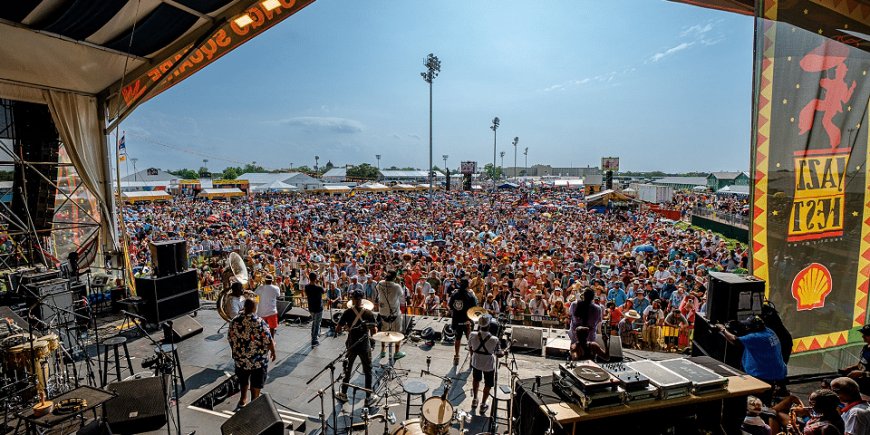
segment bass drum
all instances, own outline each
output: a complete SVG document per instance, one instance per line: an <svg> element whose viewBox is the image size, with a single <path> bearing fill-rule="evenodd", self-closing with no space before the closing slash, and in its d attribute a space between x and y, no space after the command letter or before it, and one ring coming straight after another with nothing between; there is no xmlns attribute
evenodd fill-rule
<svg viewBox="0 0 870 435"><path fill-rule="evenodd" d="M411 419L405 421L401 423L399 427L392 432L392 435L428 435L423 430L419 419Z"/></svg>
<svg viewBox="0 0 870 435"><path fill-rule="evenodd" d="M428 435L441 435L448 434L450 429L454 414L454 409L450 402L440 397L431 397L424 402L422 406L422 428L424 433Z"/></svg>

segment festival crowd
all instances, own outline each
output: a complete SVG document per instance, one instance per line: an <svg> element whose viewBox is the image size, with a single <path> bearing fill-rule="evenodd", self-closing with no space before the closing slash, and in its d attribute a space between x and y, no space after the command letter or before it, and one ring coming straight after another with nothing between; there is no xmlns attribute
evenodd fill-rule
<svg viewBox="0 0 870 435"><path fill-rule="evenodd" d="M446 302L463 277L482 306L495 315L508 315L513 322L533 325L569 327L571 305L586 288L594 291L593 303L600 307L603 333L622 335L623 346L656 350L679 350L688 346L696 312L704 310L709 271L745 270L749 255L745 247L722 240L715 234L683 227L646 210L614 209L596 212L585 208L579 191L540 190L499 193L491 203L490 197L460 192L437 192L431 205L425 193L373 193L339 197L266 194L230 201L208 201L177 198L173 202L129 205L125 210L129 255L135 272L148 273L151 260L148 242L177 238L186 239L192 266L197 268L204 297L213 298L220 286L225 254L235 250L245 258L255 286L269 274L285 296L302 304L302 291L313 271L326 289L326 308L344 305L353 289L361 289L368 300L376 297L375 287L388 270L396 270L404 295L403 314L450 315Z"/></svg>

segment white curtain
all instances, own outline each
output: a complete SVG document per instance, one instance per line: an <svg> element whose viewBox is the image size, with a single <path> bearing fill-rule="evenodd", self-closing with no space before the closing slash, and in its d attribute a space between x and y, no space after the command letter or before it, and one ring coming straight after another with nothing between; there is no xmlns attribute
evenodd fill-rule
<svg viewBox="0 0 870 435"><path fill-rule="evenodd" d="M119 246L111 210L113 201L110 175L105 172L109 169L107 151L103 143L102 123L98 114L96 97L54 90L46 90L45 96L56 127L70 158L85 186L97 199L101 214L101 237L104 246L109 246L118 251Z"/></svg>

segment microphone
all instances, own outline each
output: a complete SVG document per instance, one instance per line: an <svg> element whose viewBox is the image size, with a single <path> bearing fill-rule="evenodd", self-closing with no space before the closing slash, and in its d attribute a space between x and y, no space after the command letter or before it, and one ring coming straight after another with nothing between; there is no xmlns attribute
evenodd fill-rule
<svg viewBox="0 0 870 435"><path fill-rule="evenodd" d="M148 321L146 318L140 315L129 312L124 310L120 310L120 313L127 317L128 317L142 321L147 323Z"/></svg>

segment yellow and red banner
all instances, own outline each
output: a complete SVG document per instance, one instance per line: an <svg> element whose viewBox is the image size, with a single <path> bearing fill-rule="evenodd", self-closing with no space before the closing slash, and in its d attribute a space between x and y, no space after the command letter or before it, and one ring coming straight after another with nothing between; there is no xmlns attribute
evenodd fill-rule
<svg viewBox="0 0 870 435"><path fill-rule="evenodd" d="M785 324L794 337L793 351L797 353L843 345L860 338L853 330L867 322L868 286L870 279L870 169L867 164L868 148L868 113L870 58L865 40L845 36L850 30L848 23L867 25L870 7L854 0L798 2L802 8L795 8L795 3L764 0L757 3L754 134L752 155L754 212L752 226L753 273L768 283L768 297L779 309ZM832 26L812 24L811 17L825 17L823 21L840 22L836 34L829 31Z"/></svg>

